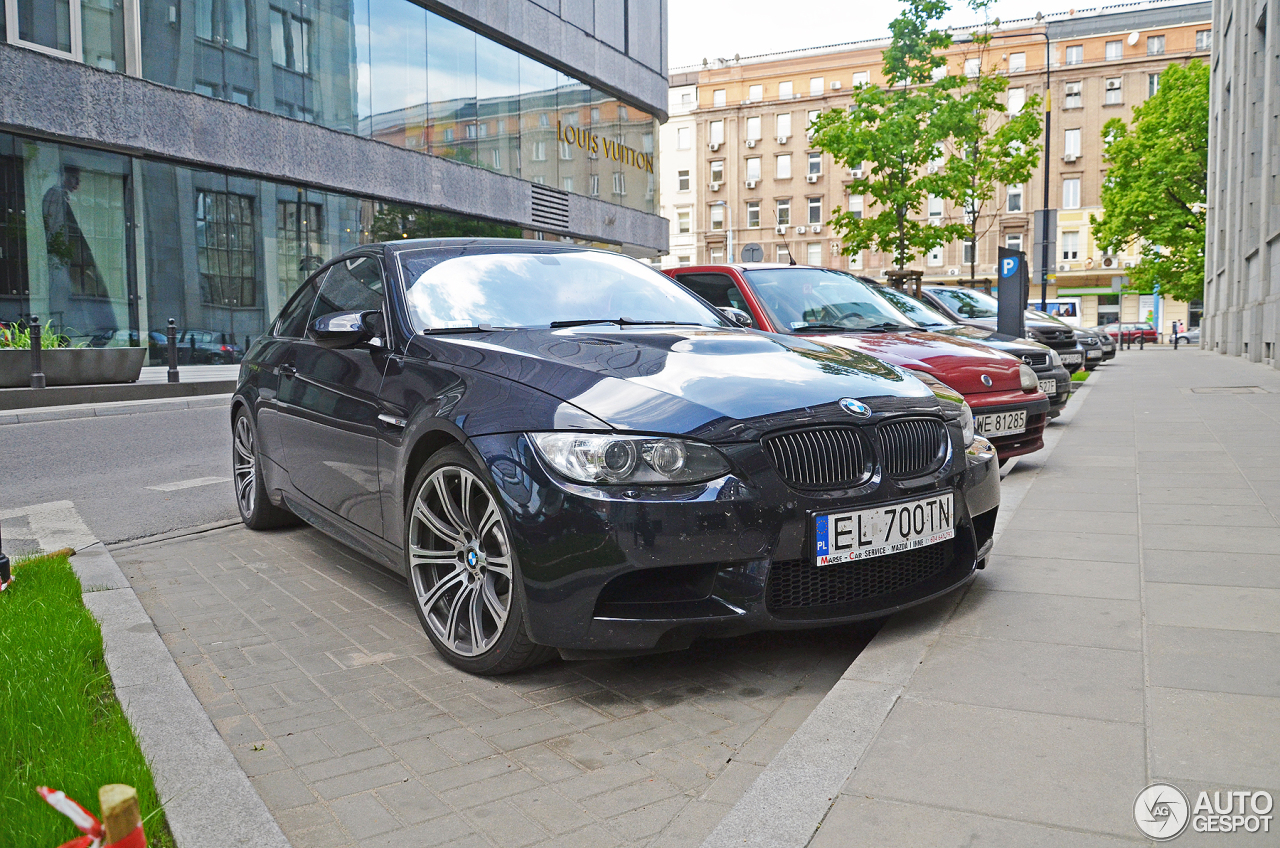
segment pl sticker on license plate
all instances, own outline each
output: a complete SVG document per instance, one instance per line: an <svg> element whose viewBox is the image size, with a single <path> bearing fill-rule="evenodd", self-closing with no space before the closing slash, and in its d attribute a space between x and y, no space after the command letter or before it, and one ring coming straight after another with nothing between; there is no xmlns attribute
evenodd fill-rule
<svg viewBox="0 0 1280 848"><path fill-rule="evenodd" d="M922 499L855 511L822 515L816 517L816 566L822 566L877 557L931 545L955 537L953 493L949 492Z"/></svg>

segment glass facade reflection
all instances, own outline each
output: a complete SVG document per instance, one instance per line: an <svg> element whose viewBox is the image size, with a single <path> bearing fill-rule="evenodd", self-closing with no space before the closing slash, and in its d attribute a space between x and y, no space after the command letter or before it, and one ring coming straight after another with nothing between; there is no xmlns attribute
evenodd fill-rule
<svg viewBox="0 0 1280 848"><path fill-rule="evenodd" d="M407 0L201 0L177 6L169 0L141 0L141 73L147 79L453 160L650 213L657 211L655 116Z"/></svg>
<svg viewBox="0 0 1280 848"><path fill-rule="evenodd" d="M74 344L92 346L148 346L150 364L166 363L165 330L169 318L177 319L181 364L216 364L237 362L251 341L260 335L298 285L323 262L359 244L393 239L454 236L537 237L514 226L441 212L18 137L0 133L0 322L14 322L34 314Z"/></svg>

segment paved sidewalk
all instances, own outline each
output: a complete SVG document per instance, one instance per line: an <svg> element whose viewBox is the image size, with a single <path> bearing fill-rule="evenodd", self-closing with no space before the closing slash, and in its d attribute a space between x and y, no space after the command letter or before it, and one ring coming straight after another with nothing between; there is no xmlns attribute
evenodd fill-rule
<svg viewBox="0 0 1280 848"><path fill-rule="evenodd" d="M811 841L813 848L864 846L1115 846L1146 843L1132 818L1136 794L1153 781L1172 782L1195 804L1200 790L1265 790L1280 798L1280 407L1280 372L1198 350L1127 351L1090 379L1092 394L1031 486L997 545L991 563L957 607L941 605L924 625L931 645ZM894 636L892 621L844 676L851 684L872 687L884 665L880 643ZM1177 845L1280 845L1275 819L1268 835L1183 833Z"/></svg>
<svg viewBox="0 0 1280 848"><path fill-rule="evenodd" d="M690 651L624 660L549 664L531 672L495 679L467 676L442 663L422 633L405 582L308 528L261 534L235 527L113 551L184 675L295 848L314 846L525 846L698 846L833 685L871 635L860 628L758 635L700 644Z"/></svg>

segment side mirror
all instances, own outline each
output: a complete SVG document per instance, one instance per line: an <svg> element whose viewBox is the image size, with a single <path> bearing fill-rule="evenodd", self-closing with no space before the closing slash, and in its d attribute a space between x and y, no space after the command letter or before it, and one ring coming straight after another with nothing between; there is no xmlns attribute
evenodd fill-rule
<svg viewBox="0 0 1280 848"><path fill-rule="evenodd" d="M381 313L376 311L365 312L340 312L324 315L312 322L310 334L317 344L327 349L340 349L353 347L363 342L371 341L376 335L374 328L381 322Z"/></svg>
<svg viewBox="0 0 1280 848"><path fill-rule="evenodd" d="M747 328L754 328L755 325L751 315L746 311L733 307L719 307L719 311L727 318L736 325Z"/></svg>

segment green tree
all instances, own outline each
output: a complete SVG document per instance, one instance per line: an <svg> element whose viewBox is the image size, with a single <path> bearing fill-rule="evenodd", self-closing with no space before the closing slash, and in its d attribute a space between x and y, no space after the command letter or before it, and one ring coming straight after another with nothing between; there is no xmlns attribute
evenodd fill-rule
<svg viewBox="0 0 1280 848"><path fill-rule="evenodd" d="M1103 219L1090 216L1095 238L1104 248L1116 253L1134 244L1140 245L1141 260L1129 273L1133 289L1150 292L1157 283L1161 292L1185 303L1203 297L1208 146L1209 68L1197 59L1184 66L1173 64L1161 74L1159 91L1134 111L1131 127L1115 118L1103 125L1104 154L1111 166L1102 185Z"/></svg>
<svg viewBox="0 0 1280 848"><path fill-rule="evenodd" d="M918 217L928 196L956 197L961 187L960 178L948 168L937 166L945 143L963 124L962 106L954 94L963 81L949 74L933 80L935 69L945 68L946 58L938 53L951 45L951 36L932 27L949 8L946 0L908 0L905 10L890 24L891 44L882 54L886 86L861 85L852 92L852 104L846 109L834 109L819 116L812 126L814 146L831 154L837 163L862 175L853 177L848 190L855 195L868 195L874 200L862 214L836 208L829 223L841 236L846 253L868 249L890 254L899 270L926 252L964 236L965 225L954 223L932 226Z"/></svg>
<svg viewBox="0 0 1280 848"><path fill-rule="evenodd" d="M982 30L973 33L970 50L965 58L977 65L976 73L968 77L966 86L958 93L960 123L949 142L951 155L946 166L959 185L959 194L952 198L964 214L965 239L970 245L969 276L976 278L977 246L999 219L991 207L1001 186L1026 184L1039 162L1041 148L1037 143L1042 131L1039 95L1032 95L1018 112L1010 114L1003 99L1008 86L1007 77L997 72L996 61L988 62L992 37ZM987 3L971 3L974 10L984 10Z"/></svg>

